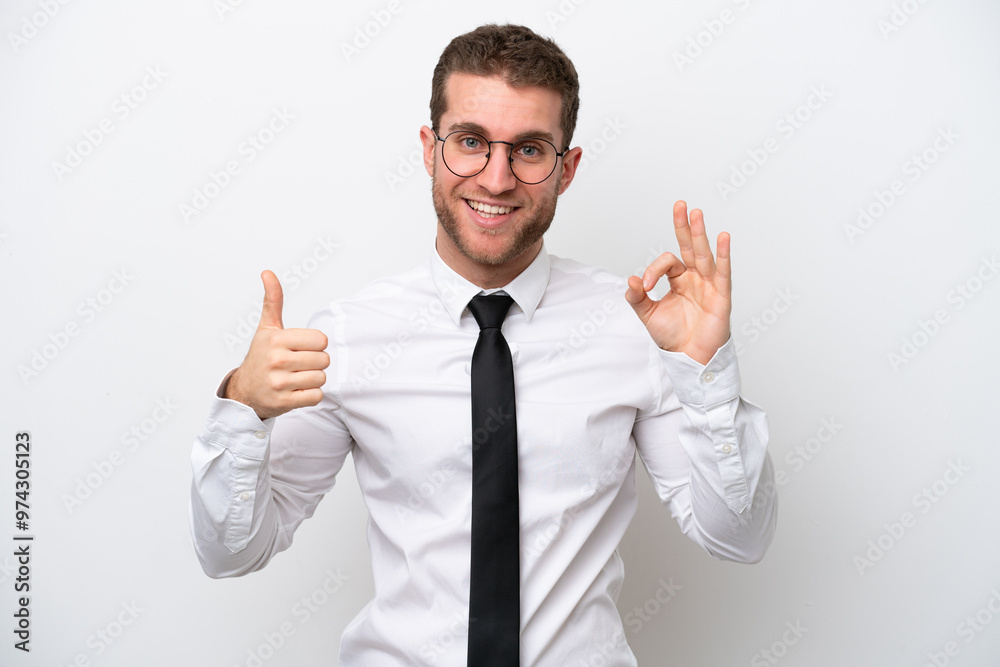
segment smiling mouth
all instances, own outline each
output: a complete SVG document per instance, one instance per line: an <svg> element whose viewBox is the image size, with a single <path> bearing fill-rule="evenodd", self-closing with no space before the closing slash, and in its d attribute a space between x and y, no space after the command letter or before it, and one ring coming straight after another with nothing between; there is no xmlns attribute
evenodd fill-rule
<svg viewBox="0 0 1000 667"><path fill-rule="evenodd" d="M484 218L492 218L508 214L518 207L489 205L478 201L465 199L467 205L478 213Z"/></svg>

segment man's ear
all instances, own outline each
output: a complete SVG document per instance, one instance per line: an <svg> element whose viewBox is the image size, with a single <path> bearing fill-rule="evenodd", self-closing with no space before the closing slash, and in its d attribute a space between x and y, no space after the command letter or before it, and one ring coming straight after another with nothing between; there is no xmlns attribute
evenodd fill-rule
<svg viewBox="0 0 1000 667"><path fill-rule="evenodd" d="M420 130L420 138L423 148L423 159L426 170L429 175L433 177L434 167L434 159L437 140L434 133L430 127L426 126L422 126Z"/></svg>
<svg viewBox="0 0 1000 667"><path fill-rule="evenodd" d="M562 167L560 171L561 180L558 194L562 195L569 186L573 179L582 157L582 148L576 147L567 151L562 159Z"/></svg>

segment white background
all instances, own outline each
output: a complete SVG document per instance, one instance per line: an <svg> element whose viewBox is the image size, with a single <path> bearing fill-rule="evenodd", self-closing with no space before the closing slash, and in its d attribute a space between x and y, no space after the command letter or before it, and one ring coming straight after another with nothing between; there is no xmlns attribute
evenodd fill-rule
<svg viewBox="0 0 1000 667"><path fill-rule="evenodd" d="M640 509L621 548L628 572L620 603L628 639L642 666L996 665L1000 655L1000 517L995 496L1000 460L995 424L1000 240L996 216L1000 109L1000 7L987 0L796 2L785 0L687 2L452 2L344 3L245 1L227 11L209 0L151 3L6 1L0 10L0 265L3 356L0 366L0 588L2 665L334 665L340 632L372 594L364 525L367 516L350 466L291 547L260 573L234 580L210 581L194 558L187 526L190 445L220 378L241 361L261 300L260 270L304 276L285 280L285 325L302 327L312 312L372 280L427 259L435 226L426 173L407 165L428 115L431 70L450 38L487 21L523 23L559 41L582 76L582 107L575 141L590 161L561 200L548 251L631 274L661 251L675 249L669 210L678 198L704 210L710 233L732 232L735 278L734 334L740 343L745 396L769 410L774 465L781 475L779 529L766 560L754 567L715 562L681 535L640 471ZM31 654L14 650L14 436L31 432ZM276 109L295 117L252 160L243 142L266 129ZM205 188L232 159L240 169L223 188ZM184 220L197 191L213 195L202 211ZM343 581L332 596L322 589L333 575ZM323 601L305 615L302 598Z"/></svg>

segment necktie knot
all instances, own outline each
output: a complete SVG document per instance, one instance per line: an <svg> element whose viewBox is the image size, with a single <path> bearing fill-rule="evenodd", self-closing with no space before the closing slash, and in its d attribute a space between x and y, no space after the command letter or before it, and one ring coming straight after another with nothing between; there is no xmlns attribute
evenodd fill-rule
<svg viewBox="0 0 1000 667"><path fill-rule="evenodd" d="M482 330L493 328L500 328L513 302L512 296L503 294L495 294L491 295L477 295L471 300L468 307Z"/></svg>

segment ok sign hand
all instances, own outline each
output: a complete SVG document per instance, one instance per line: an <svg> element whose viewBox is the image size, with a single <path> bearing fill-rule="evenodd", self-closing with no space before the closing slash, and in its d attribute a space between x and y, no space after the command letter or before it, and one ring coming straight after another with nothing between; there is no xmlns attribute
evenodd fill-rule
<svg viewBox="0 0 1000 667"><path fill-rule="evenodd" d="M691 211L689 223L686 203L678 200L673 207L674 227L681 254L680 260L673 253L665 253L652 262L645 270L642 279L630 276L625 297L660 348L665 350L684 353L701 364L706 364L730 336L731 287L730 236L724 231L717 239L717 261L713 256L705 228L702 211L695 209ZM659 301L652 300L647 294L664 274L669 279L670 291Z"/></svg>

